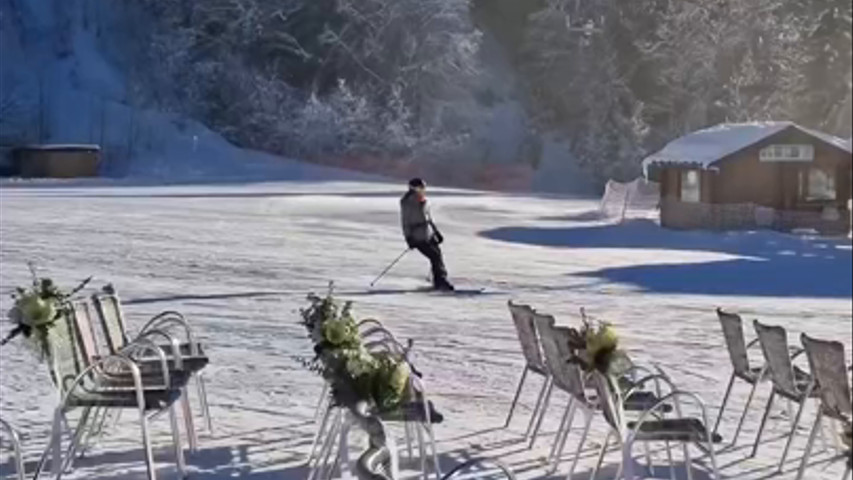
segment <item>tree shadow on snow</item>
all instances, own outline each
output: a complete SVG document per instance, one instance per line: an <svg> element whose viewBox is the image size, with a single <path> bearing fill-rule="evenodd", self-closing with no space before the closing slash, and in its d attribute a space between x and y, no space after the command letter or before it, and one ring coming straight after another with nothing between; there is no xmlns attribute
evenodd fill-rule
<svg viewBox="0 0 853 480"><path fill-rule="evenodd" d="M581 273L580 275L614 282L635 285L649 292L741 296L791 296L825 298L849 298L853 293L853 272L850 242L834 239L803 237L771 231L737 232L675 231L664 229L650 221L633 221L619 225L603 225L569 228L506 227L482 232L482 236L493 240L550 247L581 249L633 249L711 252L743 257L709 262L638 265L610 268Z"/></svg>

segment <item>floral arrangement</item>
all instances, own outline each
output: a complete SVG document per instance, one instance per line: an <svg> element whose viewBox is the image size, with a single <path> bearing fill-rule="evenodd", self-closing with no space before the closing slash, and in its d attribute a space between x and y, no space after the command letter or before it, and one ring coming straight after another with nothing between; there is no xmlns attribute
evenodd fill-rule
<svg viewBox="0 0 853 480"><path fill-rule="evenodd" d="M570 360L579 364L583 370L589 372L596 370L602 373L618 376L630 366L630 361L624 351L619 349L619 338L614 328L608 322L595 322L590 320L582 309L582 324L581 329L569 328L569 346L572 351L576 352L576 356Z"/></svg>
<svg viewBox="0 0 853 480"><path fill-rule="evenodd" d="M367 402L371 409L381 411L393 410L407 399L410 369L407 363L388 354L370 352L364 346L359 335L357 324L352 314L352 303L339 304L333 297L333 285L331 285L325 298L312 294L307 297L310 304L307 308L300 310L302 321L314 345L315 358L311 360L302 362L310 369L322 375L330 382L332 396L336 404L354 408L358 402Z"/></svg>
<svg viewBox="0 0 853 480"><path fill-rule="evenodd" d="M67 301L74 295L81 290L91 281L92 277L87 278L71 291L67 293L58 288L52 279L38 276L33 265L29 264L32 279L30 287L17 287L12 295L14 304L7 314L8 319L16 325L4 339L0 341L0 345L4 345L17 336L22 335L31 342L32 347L39 353L41 359L47 358L50 352L48 332L57 319L68 313Z"/></svg>

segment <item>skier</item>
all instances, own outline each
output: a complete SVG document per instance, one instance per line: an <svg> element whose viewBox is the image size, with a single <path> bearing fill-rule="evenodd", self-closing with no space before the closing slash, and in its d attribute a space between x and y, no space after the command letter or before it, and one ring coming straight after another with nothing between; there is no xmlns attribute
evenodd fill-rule
<svg viewBox="0 0 853 480"><path fill-rule="evenodd" d="M415 178L409 181L409 188L406 194L400 199L402 228L406 242L410 249L416 249L430 261L431 265L433 285L435 289L445 291L453 291L454 287L447 279L447 273L444 263L440 245L443 241L443 237L436 227L431 216L425 193L426 186L423 180L419 178Z"/></svg>

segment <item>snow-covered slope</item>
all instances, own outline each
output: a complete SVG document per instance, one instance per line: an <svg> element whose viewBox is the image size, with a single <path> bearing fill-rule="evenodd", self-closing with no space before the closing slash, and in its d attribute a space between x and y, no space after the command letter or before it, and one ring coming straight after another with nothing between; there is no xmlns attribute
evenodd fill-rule
<svg viewBox="0 0 853 480"><path fill-rule="evenodd" d="M198 122L171 114L136 107L127 88L127 80L101 49L106 40L97 36L115 34L108 31L99 32L92 3L82 0L0 0L0 56L2 60L2 96L14 99L19 115L8 127L4 122L4 134L12 137L7 143L93 143L102 145L103 158L102 173L109 177L132 178L136 181L180 182L190 180L260 181L281 179L304 180L367 177L277 158L271 155L239 149ZM114 6L105 1L96 15L109 16ZM25 133L16 134L18 128Z"/></svg>
<svg viewBox="0 0 853 480"><path fill-rule="evenodd" d="M581 306L593 317L613 322L623 344L638 363L659 363L682 388L701 393L714 420L731 369L714 308L723 307L788 328L790 343L797 344L801 331L822 338L847 339L848 353L851 324L851 250L849 244L773 233L669 232L647 222L617 226L582 220L596 202L450 191L433 193L435 216L446 237L445 250L452 279L460 286L484 286L488 292L478 297L440 296L411 292L424 284L428 264L416 254L409 255L373 290L367 285L405 246L400 237L396 187L364 182L288 182L246 185L98 188L0 188L0 312L9 307L8 291L29 280L25 262L31 260L65 287L91 274L97 285L112 281L127 302L126 313L133 331L149 316L166 309L182 310L196 327L213 360L206 371L215 424L214 434L202 434L200 451L188 457L194 479L304 480L304 460L312 440L312 417L322 381L292 357L312 354L297 312L309 291L321 292L334 279L341 298L354 300L356 316L379 318L401 337L415 339L414 357L446 422L435 429L444 469L471 457L492 456L508 462L521 480L564 478L581 433L579 427L569 435L565 458L557 473L549 474L543 464L566 404L566 396L556 392L539 442L529 451L523 436L540 382L531 380L511 429L502 429L523 362L506 303L510 298L556 316L560 323L578 325ZM0 414L22 429L30 462L45 444L55 398L45 371L17 340L0 349ZM718 460L726 480L793 480L816 409L809 401L783 475L774 473L790 426L784 401L773 408L758 457L747 458L770 387L760 386L737 447L721 451ZM137 421L128 412L67 479L144 479ZM574 478L588 478L607 428L597 415ZM165 417L152 422L161 478L174 478ZM844 467L818 444L808 480L838 480ZM750 388L738 383L719 432L730 440ZM661 445L652 445L656 479L670 478ZM611 450L599 479L612 480L619 454ZM634 453L644 463L642 445ZM680 449L673 450L680 468Z"/></svg>

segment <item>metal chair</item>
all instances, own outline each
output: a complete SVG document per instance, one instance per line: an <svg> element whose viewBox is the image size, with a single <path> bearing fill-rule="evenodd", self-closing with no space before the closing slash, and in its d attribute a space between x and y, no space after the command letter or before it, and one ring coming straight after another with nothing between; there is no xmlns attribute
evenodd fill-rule
<svg viewBox="0 0 853 480"><path fill-rule="evenodd" d="M826 417L839 421L846 425L853 423L853 405L851 405L851 392L845 367L845 355L844 346L841 342L819 340L802 333L801 341L805 351L811 371L819 387L820 404L796 478L800 480L804 474L816 436L822 427L822 419ZM850 452L845 452L841 455L848 458L847 469L844 474L845 479L850 472Z"/></svg>
<svg viewBox="0 0 853 480"><path fill-rule="evenodd" d="M554 327L554 318L547 315L534 314L534 318L544 354L552 380L551 384L569 395L569 402L558 430L549 458L552 465L548 473L555 472L559 464L559 456L564 447L576 413L578 409L583 412L585 419L584 429L581 437L567 478L571 478L579 460L580 454L585 443L597 405L586 396L580 367L575 363L570 363L571 353L568 349L569 343L569 335L566 329Z"/></svg>
<svg viewBox="0 0 853 480"><path fill-rule="evenodd" d="M541 416L540 410L551 384L551 378L545 363L533 318L534 311L530 306L517 304L510 301L508 305L525 360L525 364L504 428L508 428L511 423L518 402L529 373L537 374L543 378L543 383L525 435L526 438L530 436L537 421Z"/></svg>
<svg viewBox="0 0 853 480"><path fill-rule="evenodd" d="M758 337L773 387L759 428L751 455L753 457L757 454L762 434L776 395L799 404L799 407L793 421L778 469L781 473L786 458L797 429L806 401L810 398L814 398L820 395L820 390L810 374L793 365L793 360L805 351L800 349L791 357L787 337L787 332L783 327L765 325L755 319L754 327Z"/></svg>
<svg viewBox="0 0 853 480"><path fill-rule="evenodd" d="M615 432L617 443L621 446L622 452L619 470L615 478L619 478L624 469L625 480L634 480L632 450L635 441L650 442L682 442L688 480L693 480L692 463L688 445L693 444L710 457L714 478L720 480L714 449L714 444L721 442L721 437L709 431L707 411L702 400L698 395L688 392L675 390L659 399L657 403L643 412L636 421L627 421L624 413L623 398L616 381L610 377L598 372L593 372L591 380L597 392L601 409L604 417L611 427L599 453L598 459L591 476L591 480L595 478L609 445L611 438ZM680 400L683 396L696 403L701 413L700 418L682 416ZM676 418L656 418L656 413L671 402L675 405ZM670 471L674 474L674 466L670 455ZM659 378L665 381L664 377Z"/></svg>
<svg viewBox="0 0 853 480"><path fill-rule="evenodd" d="M719 411L713 431L717 433L721 421L736 379L738 379L751 385L750 393L730 444L735 446L755 393L758 384L766 380L765 367L751 367L747 351L758 343L758 338L754 339L747 344L744 338L742 319L738 314L725 312L718 308L717 313L722 329L733 370Z"/></svg>
<svg viewBox="0 0 853 480"><path fill-rule="evenodd" d="M409 355L412 345L412 341L404 350L392 333L384 327L382 323L374 319L364 319L357 324L359 335L365 344L365 348L370 351L382 350L405 358L412 372L420 377L421 375L409 361ZM324 435L332 417L331 398L329 394L329 383L324 381L322 390L315 409L314 422L317 426L307 462L309 466L315 459L320 439ZM405 429L409 457L412 458L411 437L411 426L406 422Z"/></svg>
<svg viewBox="0 0 853 480"><path fill-rule="evenodd" d="M587 397L584 376L578 363L571 360L578 355L570 348L570 333L568 329L554 326L555 321L552 317L535 313L534 318L548 369L552 379L552 384L569 395L569 402L560 425L548 460L553 463L549 472L554 472L559 464L559 459L567 441L575 415L579 409L584 413L585 421L584 430L567 477L570 480L578 462L590 428L592 420L599 408L598 399ZM628 393L624 398L623 408L627 411L642 412L656 405L661 397L660 383L663 382L670 386L670 391L675 388L664 373L648 373L645 377L629 376L619 379L619 385L630 385L623 390ZM646 367L632 366L627 373L647 372ZM664 414L671 412L672 406L664 403L658 409ZM656 387L656 392L642 390L644 386L653 381Z"/></svg>
<svg viewBox="0 0 853 480"><path fill-rule="evenodd" d="M410 371L408 388L410 397L413 401L392 412L378 412L373 415L386 424L403 423L406 433L406 439L410 460L413 456L411 445L411 428L417 435L421 471L425 479L428 475L426 446L429 446L433 472L437 480L441 478L441 471L437 453L433 424L442 422L442 418L435 410L427 395L427 388L421 377L411 365L408 358L409 348L401 346L390 332L381 327L374 327L363 333L368 339L379 336L382 338L365 343L365 348L373 352L381 351L392 355L405 362ZM309 458L309 466L316 459L309 473L309 480L321 479L326 475L332 476L336 466L346 461L344 451L350 424L350 416L345 407L337 407L329 403L315 438ZM332 454L337 439L340 445L337 455L332 460ZM324 435L326 439L315 457L316 447ZM428 438L424 440L423 433L426 433Z"/></svg>
<svg viewBox="0 0 853 480"><path fill-rule="evenodd" d="M0 428L7 436L12 446L16 477L19 480L25 480L26 477L22 454L22 450L21 446L20 437L17 431L7 422L0 417Z"/></svg>
<svg viewBox="0 0 853 480"><path fill-rule="evenodd" d="M57 480L70 468L87 427L93 408L116 409L130 408L138 410L144 455L148 479L155 480L156 476L148 426L150 411L153 416L165 410L169 411L176 464L180 477L186 477L185 466L178 422L174 404L181 398L181 389L176 387L180 381L171 378L163 352L154 346L152 353L160 352L162 369L156 382L149 376L150 384L146 384L138 366L127 353L97 357L92 352L94 340L78 319L86 310L85 304L74 304L53 325L49 332L50 348L50 375L61 394L61 400L55 410L51 441L36 467L35 478L41 473L51 452L53 457L53 473ZM61 450L62 419L65 412L75 408L82 408L82 413L63 461Z"/></svg>
<svg viewBox="0 0 853 480"><path fill-rule="evenodd" d="M162 346L172 369L179 369L191 372L191 378L195 381L201 412L209 432L213 432L213 422L210 414L204 378L202 371L210 361L202 344L197 341L194 332L185 318L177 311L165 311L151 318L134 338L129 335L119 297L110 284L100 293L92 295L91 299L97 312L104 335L105 342L111 354L115 354L137 339L144 338L151 332L163 332L175 328L180 329L184 336L184 342L171 343ZM143 369L146 369L145 360L137 359ZM195 451L195 429L191 441Z"/></svg>

